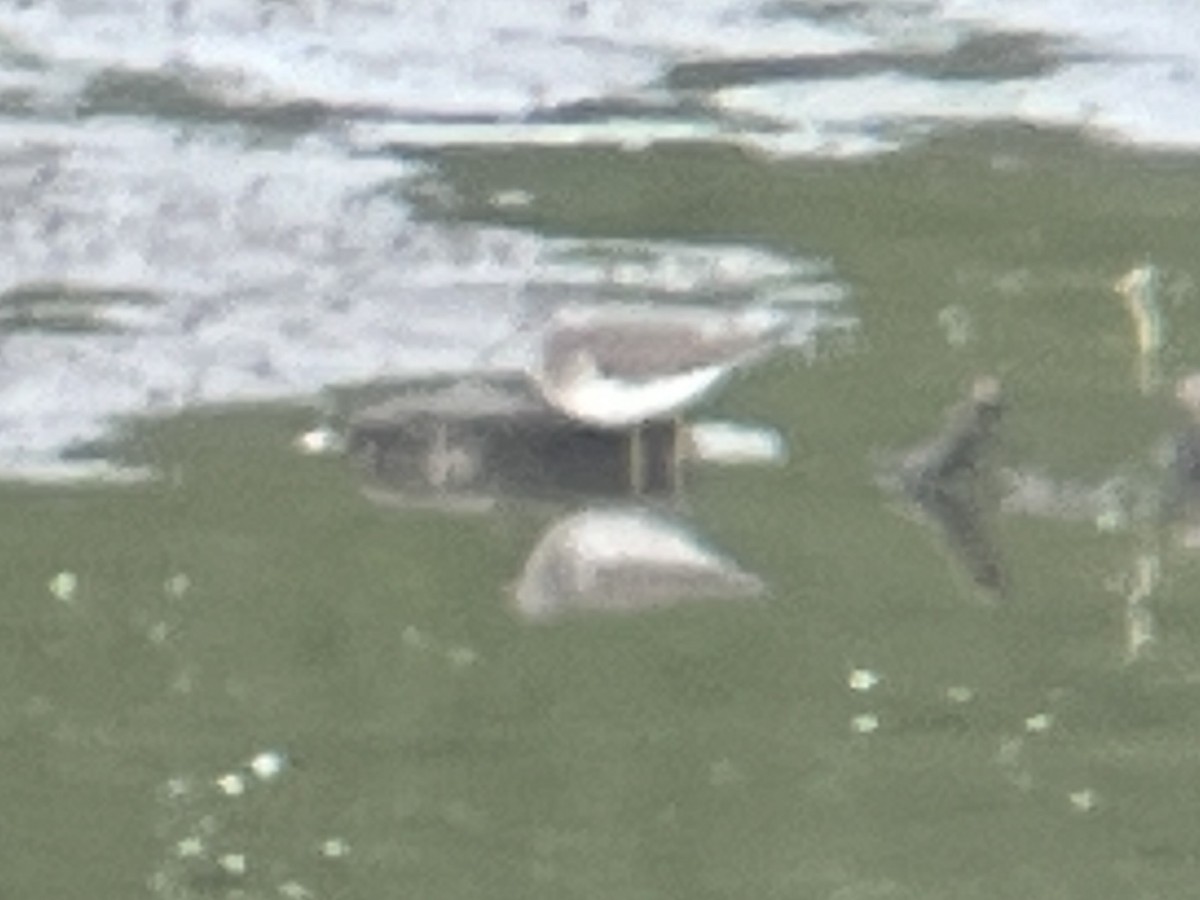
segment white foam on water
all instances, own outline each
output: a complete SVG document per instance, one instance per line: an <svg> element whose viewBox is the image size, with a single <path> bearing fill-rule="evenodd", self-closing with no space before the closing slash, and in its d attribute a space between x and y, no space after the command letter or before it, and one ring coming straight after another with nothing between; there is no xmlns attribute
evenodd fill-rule
<svg viewBox="0 0 1200 900"><path fill-rule="evenodd" d="M631 150L643 149L657 144L675 142L720 142L741 140L740 134L726 132L714 122L640 119L587 123L459 123L407 121L366 122L350 126L348 136L352 144L365 150L392 146L415 149L454 146L503 146L560 147L582 145L611 145Z"/></svg>
<svg viewBox="0 0 1200 900"><path fill-rule="evenodd" d="M315 7L210 2L177 5L184 13L172 17L168 4L138 0L113 0L83 4L65 1L0 11L0 31L17 44L57 63L95 71L113 67L134 71L189 71L232 100L247 101L305 99L340 105L367 105L409 115L485 114L515 116L537 107L632 91L656 79L668 62L682 57L815 51L840 52L865 46L864 37L799 19L773 20L759 15L753 5L725 0L676 0L650 5L613 0L583 2L528 0L467 4L446 2L378 3L330 3Z"/></svg>
<svg viewBox="0 0 1200 900"><path fill-rule="evenodd" d="M781 137L767 133L745 135L745 141L781 155L811 154L849 156L899 149L915 137L945 126L1018 121L1036 126L1078 128L1101 138L1148 147L1200 148L1200 122L1182 112L1200 102L1200 80L1176 78L1177 64L1165 60L1115 62L1106 60L1068 65L1050 76L992 82L943 80L935 81L894 73L810 82L776 82L724 89L715 96L717 106L730 113L771 117L787 129Z"/></svg>
<svg viewBox="0 0 1200 900"><path fill-rule="evenodd" d="M881 65L879 72L844 78L769 81L717 90L716 108L733 115L750 114L781 126L777 135L768 130L745 134L746 141L776 155L852 156L895 150L941 126L1016 121L1042 126L1079 128L1098 138L1147 147L1200 148L1200 130L1193 112L1200 100L1200 9L1166 0L1135 4L1076 0L1015 0L944 0L938 5L910 5L877 21L893 5L878 3L867 8L855 27L878 38L872 49L902 53L946 50L969 35L1004 34L1040 35L1059 45L1049 51L1049 71L1017 78L929 78Z"/></svg>
<svg viewBox="0 0 1200 900"><path fill-rule="evenodd" d="M177 4L183 14L172 16L169 5L138 0L59 1L0 10L0 34L50 63L52 70L172 72L233 102L312 100L339 106L368 106L408 117L519 116L534 109L584 99L645 95L668 67L682 61L834 55L874 50L899 51L946 49L967 33L998 30L1043 33L1115 62L1119 75L1111 83L1097 70L1082 83L1102 120L1131 124L1127 139L1155 143L1192 143L1195 135L1176 132L1195 98L1200 49L1199 13L1166 0L1131 5L1112 2L945 0L941 4L877 3L834 21L817 22L781 12L777 5L733 0L684 0L647 6L621 0L496 2L479 4L335 2L289 6L231 2ZM1034 106L1061 109L1077 106L1078 78L1034 78ZM932 90L914 113L938 119L940 92ZM988 85L973 80L960 94L977 90L988 103ZM780 146L803 152L803 142Z"/></svg>
<svg viewBox="0 0 1200 900"><path fill-rule="evenodd" d="M1200 10L1176 0L1146 0L1133 4L1110 0L941 0L939 13L947 19L976 26L1064 36L1075 40L1078 44L1132 57L1142 54L1196 58L1200 53L1200 29L1193 27Z"/></svg>
<svg viewBox="0 0 1200 900"><path fill-rule="evenodd" d="M1031 90L1025 98L1024 118L1031 121L1047 121L1081 126L1109 139L1144 147L1191 149L1200 147L1200 124L1191 113L1200 101L1200 78L1195 74L1178 76L1179 64L1167 60L1101 62L1071 66Z"/></svg>
<svg viewBox="0 0 1200 900"><path fill-rule="evenodd" d="M991 83L934 81L893 73L809 82L782 81L730 88L718 92L714 102L730 112L772 117L807 136L814 150L823 142L835 146L842 137L874 129L877 135L857 134L859 142L866 147L898 146L900 141L887 135L888 127L931 125L938 121L984 121L1012 117L1029 88L1024 82Z"/></svg>
<svg viewBox="0 0 1200 900"><path fill-rule="evenodd" d="M1135 4L1073 0L944 0L940 4L879 2L818 21L780 4L750 0L678 0L650 5L621 0L511 0L466 4L443 1L263 4L238 1L166 4L147 0L50 0L0 9L0 36L46 63L46 74L33 79L51 105L64 103L99 73L112 70L172 77L215 102L243 106L301 101L373 113L356 138L367 145L388 141L415 146L473 143L609 143L637 147L662 140L706 140L745 143L776 155L852 156L893 150L923 133L919 128L897 137L888 126L1019 119L1037 124L1094 127L1099 135L1141 144L1192 147L1200 142L1192 115L1200 85L1200 11L1166 0ZM678 63L749 59L837 57L870 52L900 54L946 52L968 35L993 32L1041 34L1059 41L1065 55L1059 70L1018 80L938 79L902 74L881 57L876 72L851 79L794 79L720 90L712 113L693 106L682 119L638 122L616 116L569 127L528 121L527 114L578 101L642 101L670 107L707 89L690 89L676 96L661 80ZM23 91L32 83L28 67L2 73ZM721 117L747 112L765 118L755 126Z"/></svg>
<svg viewBox="0 0 1200 900"><path fill-rule="evenodd" d="M1148 0L1134 4L1103 0L1019 0L1000 3L993 0L941 0L941 15L973 27L1049 34L1063 40L1081 56L1095 55L1095 64L1074 64L1040 81L1031 90L1027 101L1036 114L1049 109L1053 114L1067 113L1076 121L1081 118L1123 140L1143 146L1200 147L1200 129L1195 126L1193 113L1200 98L1200 7L1171 0Z"/></svg>

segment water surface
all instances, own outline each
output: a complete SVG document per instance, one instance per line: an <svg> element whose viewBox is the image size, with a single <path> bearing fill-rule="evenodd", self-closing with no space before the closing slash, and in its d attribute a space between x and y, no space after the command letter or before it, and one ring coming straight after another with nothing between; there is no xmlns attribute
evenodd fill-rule
<svg viewBox="0 0 1200 900"><path fill-rule="evenodd" d="M1182 897L1196 880L1196 557L1145 513L1160 477L1155 447L1182 421L1170 384L1194 366L1198 170L1180 108L1192 97L1195 50L1158 4L1094 15L1073 4L678 4L649 11L599 2L554 7L375 3L158 5L60 2L19 5L0 15L0 269L3 543L0 892L14 896L315 897L941 898ZM803 321L793 346L736 379L703 414L774 425L791 445L786 466L694 470L681 514L705 540L769 586L762 603L693 603L633 616L582 615L535 627L514 614L510 593L539 537L573 505L512 504L482 517L370 504L344 460L297 455L292 441L355 384L511 362L493 348L562 297L786 305ZM924 441L980 373L1000 376L1009 404L994 463L1033 491L1000 504L991 525L1012 586L1002 603L975 587L944 541L877 485L877 460ZM1142 379L1137 331L1112 284L1146 261L1161 274L1158 381Z"/></svg>

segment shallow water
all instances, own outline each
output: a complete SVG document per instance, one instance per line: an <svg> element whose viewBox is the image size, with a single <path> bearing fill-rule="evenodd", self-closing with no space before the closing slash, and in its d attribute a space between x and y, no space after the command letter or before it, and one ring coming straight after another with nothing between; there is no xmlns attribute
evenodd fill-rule
<svg viewBox="0 0 1200 900"><path fill-rule="evenodd" d="M1128 898L1187 895L1196 879L1196 552L1150 522L1161 440L1182 422L1169 385L1194 367L1199 171L1175 110L1191 89L1186 28L1162 29L1156 5L1084 16L1071 4L680 4L646 13L617 4L564 5L554 18L514 3L476 14L445 4L176 4L174 19L150 4L64 1L16 6L0 15L0 221L3 508L0 895L18 897L505 897ZM699 600L635 615L586 614L528 623L512 599L533 549L577 503L507 503L482 516L369 502L345 460L298 455L292 442L359 383L520 362L516 332L562 298L644 298L726 304L755 299L794 309L802 323L788 348L733 380L702 415L774 426L790 447L784 465L691 469L677 518L767 592L749 602ZM995 455L993 550L1010 578L1003 601L974 585L951 543L879 486L879 463L923 442L980 373L999 374L1008 404ZM1113 282L1146 260L1158 268L1162 335L1152 359Z"/></svg>

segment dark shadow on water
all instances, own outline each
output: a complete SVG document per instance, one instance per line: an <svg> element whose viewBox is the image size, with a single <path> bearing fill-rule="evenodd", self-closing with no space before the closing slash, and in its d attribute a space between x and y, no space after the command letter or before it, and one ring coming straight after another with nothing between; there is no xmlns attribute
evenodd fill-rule
<svg viewBox="0 0 1200 900"><path fill-rule="evenodd" d="M944 53L861 52L815 56L687 62L676 65L667 76L667 83L678 89L715 89L777 81L802 81L845 79L884 74L894 74L938 80L967 80L990 81L1036 77L1053 73L1079 55L1067 53L1055 38L1034 33L973 34Z"/></svg>

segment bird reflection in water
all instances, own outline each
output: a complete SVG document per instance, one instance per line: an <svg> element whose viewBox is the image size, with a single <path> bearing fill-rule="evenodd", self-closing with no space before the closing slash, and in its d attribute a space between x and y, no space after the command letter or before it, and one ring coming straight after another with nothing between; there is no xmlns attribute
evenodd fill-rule
<svg viewBox="0 0 1200 900"><path fill-rule="evenodd" d="M1187 421L1170 440L1164 460L1166 472L1159 505L1160 522L1176 531L1181 545L1190 549L1200 548L1200 371L1181 378L1176 385L1175 396L1186 415Z"/></svg>
<svg viewBox="0 0 1200 900"><path fill-rule="evenodd" d="M628 428L604 429L576 421L547 406L517 383L454 384L425 393L410 393L365 411L355 419L348 443L368 476L367 496L382 503L459 512L501 511L516 505L566 513L551 523L529 556L512 596L512 609L524 620L541 623L576 613L634 612L703 599L742 599L763 594L763 582L703 542L675 511L681 506L684 467L700 462L730 464L777 463L787 456L782 436L770 429L725 422L651 421Z"/></svg>
<svg viewBox="0 0 1200 900"><path fill-rule="evenodd" d="M1165 322L1162 310L1163 277L1159 268L1149 261L1133 268L1114 283L1113 288L1123 301L1133 328L1135 347L1137 353L1136 372L1136 381L1141 392L1146 395L1152 394L1161 382L1161 357L1165 344Z"/></svg>
<svg viewBox="0 0 1200 900"><path fill-rule="evenodd" d="M682 521L640 505L621 508L591 508L568 515L552 524L531 553L513 593L513 608L522 618L534 622L547 622L565 615L588 612L629 613L697 600L742 600L763 595L763 581L707 545Z"/></svg>
<svg viewBox="0 0 1200 900"><path fill-rule="evenodd" d="M920 518L938 531L947 548L975 584L995 596L1006 595L1009 580L988 521L988 499L985 481L988 454L995 441L1004 406L1000 383L994 377L980 377L974 382L969 397L950 412L942 429L931 439L905 454L899 464L881 476L881 483L900 494L918 513Z"/></svg>

